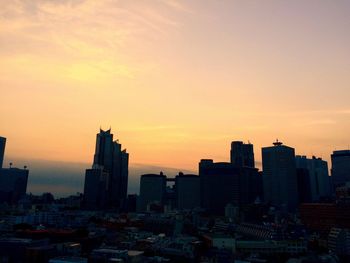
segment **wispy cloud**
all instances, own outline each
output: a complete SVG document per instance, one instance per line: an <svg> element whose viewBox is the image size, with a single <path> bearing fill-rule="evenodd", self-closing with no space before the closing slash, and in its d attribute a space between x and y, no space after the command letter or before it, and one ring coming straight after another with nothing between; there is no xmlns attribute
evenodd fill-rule
<svg viewBox="0 0 350 263"><path fill-rule="evenodd" d="M173 0L160 0L162 3L178 11L189 13L194 13L183 1Z"/></svg>
<svg viewBox="0 0 350 263"><path fill-rule="evenodd" d="M171 9L183 9L184 7L175 1L171 1L167 4L169 11L146 2L104 1L85 0L77 1L66 0L60 1L32 0L34 1L15 0L17 1L3 1L0 11L0 42L2 46L1 56L11 58L15 56L26 55L30 49L30 56L38 56L36 63L45 62L38 57L54 60L56 65L66 66L67 76L77 80L89 75L98 78L112 76L134 77L138 71L148 69L150 62L154 66L154 61L142 60L130 51L130 46L140 46L137 42L141 39L145 41L154 41L167 35L170 28L176 29L181 26L181 22L171 13ZM7 42L10 34L12 42Z"/></svg>

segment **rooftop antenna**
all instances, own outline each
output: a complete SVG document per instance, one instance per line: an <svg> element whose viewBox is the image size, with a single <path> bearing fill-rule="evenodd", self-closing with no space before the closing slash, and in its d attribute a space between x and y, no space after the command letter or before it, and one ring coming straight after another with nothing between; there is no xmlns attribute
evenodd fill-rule
<svg viewBox="0 0 350 263"><path fill-rule="evenodd" d="M275 146L281 146L283 143L278 140L278 137L275 142L272 144Z"/></svg>

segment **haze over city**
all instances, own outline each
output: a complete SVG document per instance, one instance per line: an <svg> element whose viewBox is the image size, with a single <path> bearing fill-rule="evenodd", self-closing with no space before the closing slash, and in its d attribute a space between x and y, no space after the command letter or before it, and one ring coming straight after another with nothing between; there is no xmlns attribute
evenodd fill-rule
<svg viewBox="0 0 350 263"><path fill-rule="evenodd" d="M99 128L112 128L117 138L121 140L130 154L130 166L156 166L195 171L201 158L212 158L218 161L228 161L229 144L233 139L254 142L256 161L261 162L261 147L269 145L277 138L296 149L296 154L317 155L328 161L332 150L349 148L350 114L349 102L350 94L350 68L349 1L184 1L168 0L146 1L95 1L91 0L71 1L2 1L0 10L0 80L1 98L0 109L1 135L8 138L5 165L12 161L18 166L34 164L28 186L38 173L42 174L48 164L53 162L90 164L95 145L93 138ZM71 167L78 164L66 165L77 177L79 173ZM81 169L80 189L85 169ZM47 179L37 176L36 183ZM42 160L50 161L46 165Z"/></svg>

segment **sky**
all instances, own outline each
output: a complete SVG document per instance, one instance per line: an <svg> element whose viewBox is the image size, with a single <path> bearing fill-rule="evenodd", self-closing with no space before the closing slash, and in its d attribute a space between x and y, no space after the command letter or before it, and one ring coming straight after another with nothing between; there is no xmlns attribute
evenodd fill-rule
<svg viewBox="0 0 350 263"><path fill-rule="evenodd" d="M217 161L228 161L230 143L233 139L254 143L256 160L261 162L261 147L270 145L276 138L296 149L296 153L309 156L314 155L329 160L333 149L349 149L350 113L350 1L297 0L293 1L169 0L0 0L0 135L7 137L6 160L25 160L30 170L32 160L46 160L54 162L92 163L96 134L100 128L107 129L111 127L114 134L130 154L130 164L169 167L196 171L201 158L211 158Z"/></svg>

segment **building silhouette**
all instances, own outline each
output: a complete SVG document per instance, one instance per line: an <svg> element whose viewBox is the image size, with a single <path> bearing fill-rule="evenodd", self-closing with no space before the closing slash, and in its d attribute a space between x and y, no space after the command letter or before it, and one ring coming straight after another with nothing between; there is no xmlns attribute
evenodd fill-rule
<svg viewBox="0 0 350 263"><path fill-rule="evenodd" d="M223 214L225 210L225 206L229 204L239 206L252 203L258 198L262 198L262 178L255 166L254 157L253 144L245 144L240 141L233 141L231 144L230 158L232 162L215 162L211 159L202 159L199 164L200 187L201 195L201 207L212 213L219 214Z"/></svg>
<svg viewBox="0 0 350 263"><path fill-rule="evenodd" d="M128 165L129 155L126 150L122 150L121 144L117 141L113 141L113 134L111 134L111 130L104 131L100 128L100 132L96 136L96 144L94 158L92 168L86 170L84 190L84 203L88 209L100 209L104 208L115 209L123 209L126 204L128 181Z"/></svg>
<svg viewBox="0 0 350 263"><path fill-rule="evenodd" d="M255 199L259 197L261 182L259 182L259 176L258 169L247 167L239 167L227 162L214 162L210 159L202 159L199 164L200 187L201 195L201 207L214 214L223 214L225 210L225 206L228 204L240 205L253 203Z"/></svg>
<svg viewBox="0 0 350 263"><path fill-rule="evenodd" d="M344 185L346 182L350 181L350 150L341 150L337 151L333 151L333 154L331 154L331 158L332 166L331 170L332 180L335 187L340 185Z"/></svg>
<svg viewBox="0 0 350 263"><path fill-rule="evenodd" d="M231 163L237 166L242 167L250 167L254 168L255 166L254 153L253 148L253 144L250 143L246 144L241 141L233 141L231 144L231 148L230 155Z"/></svg>
<svg viewBox="0 0 350 263"><path fill-rule="evenodd" d="M5 150L6 142L6 138L0 136L0 170L3 166L3 163Z"/></svg>
<svg viewBox="0 0 350 263"><path fill-rule="evenodd" d="M165 205L166 187L167 178L161 171L160 174L145 174L141 176L140 183L140 193L137 206L137 210L141 212L144 211L148 211L151 204L157 204L161 206Z"/></svg>
<svg viewBox="0 0 350 263"><path fill-rule="evenodd" d="M84 204L85 208L90 209L104 209L108 208L108 183L109 173L102 168L96 168L92 169L87 169L85 174L84 191Z"/></svg>
<svg viewBox="0 0 350 263"><path fill-rule="evenodd" d="M187 174L179 173L175 178L175 183L177 206L178 209L193 209L197 207L200 207L200 177L197 175L191 174Z"/></svg>
<svg viewBox="0 0 350 263"><path fill-rule="evenodd" d="M304 182L303 186L304 185L308 184L309 186L308 192L310 192L311 202L317 202L324 198L329 198L331 195L331 188L327 162L321 159L314 156L311 158L306 158L306 156L301 156L297 155L295 161L296 159L296 167L299 172L297 176L300 176L300 170L306 170L307 172L306 177L308 177L309 182ZM303 178L298 177L299 180ZM301 190L299 187L299 193ZM308 193L304 193L304 197L305 195Z"/></svg>
<svg viewBox="0 0 350 263"><path fill-rule="evenodd" d="M162 210L167 209L172 209L176 208L181 210L186 209L192 209L200 206L200 179L198 175L190 174L184 174L181 172L174 178L169 178L161 172L158 174L147 174L141 175L140 182L140 193L137 204L137 210L141 212L145 211L149 211L157 207Z"/></svg>
<svg viewBox="0 0 350 263"><path fill-rule="evenodd" d="M26 166L22 169L13 167L11 162L9 168L3 168L3 162L6 143L6 138L0 136L0 203L16 204L21 198L25 196L27 188L27 186L29 171Z"/></svg>
<svg viewBox="0 0 350 263"><path fill-rule="evenodd" d="M310 174L308 169L306 168L297 168L296 170L297 176L298 196L299 202L302 203L311 203L312 201L311 189Z"/></svg>
<svg viewBox="0 0 350 263"><path fill-rule="evenodd" d="M9 167L11 168L4 168L0 169L0 202L5 202L9 204L17 204L18 201L26 195L27 186L29 171L25 167L24 169Z"/></svg>
<svg viewBox="0 0 350 263"><path fill-rule="evenodd" d="M282 207L294 211L298 204L297 173L296 174L295 149L284 145L280 142L276 141L272 147L263 147L262 150L263 182L264 188L264 201L274 206Z"/></svg>

